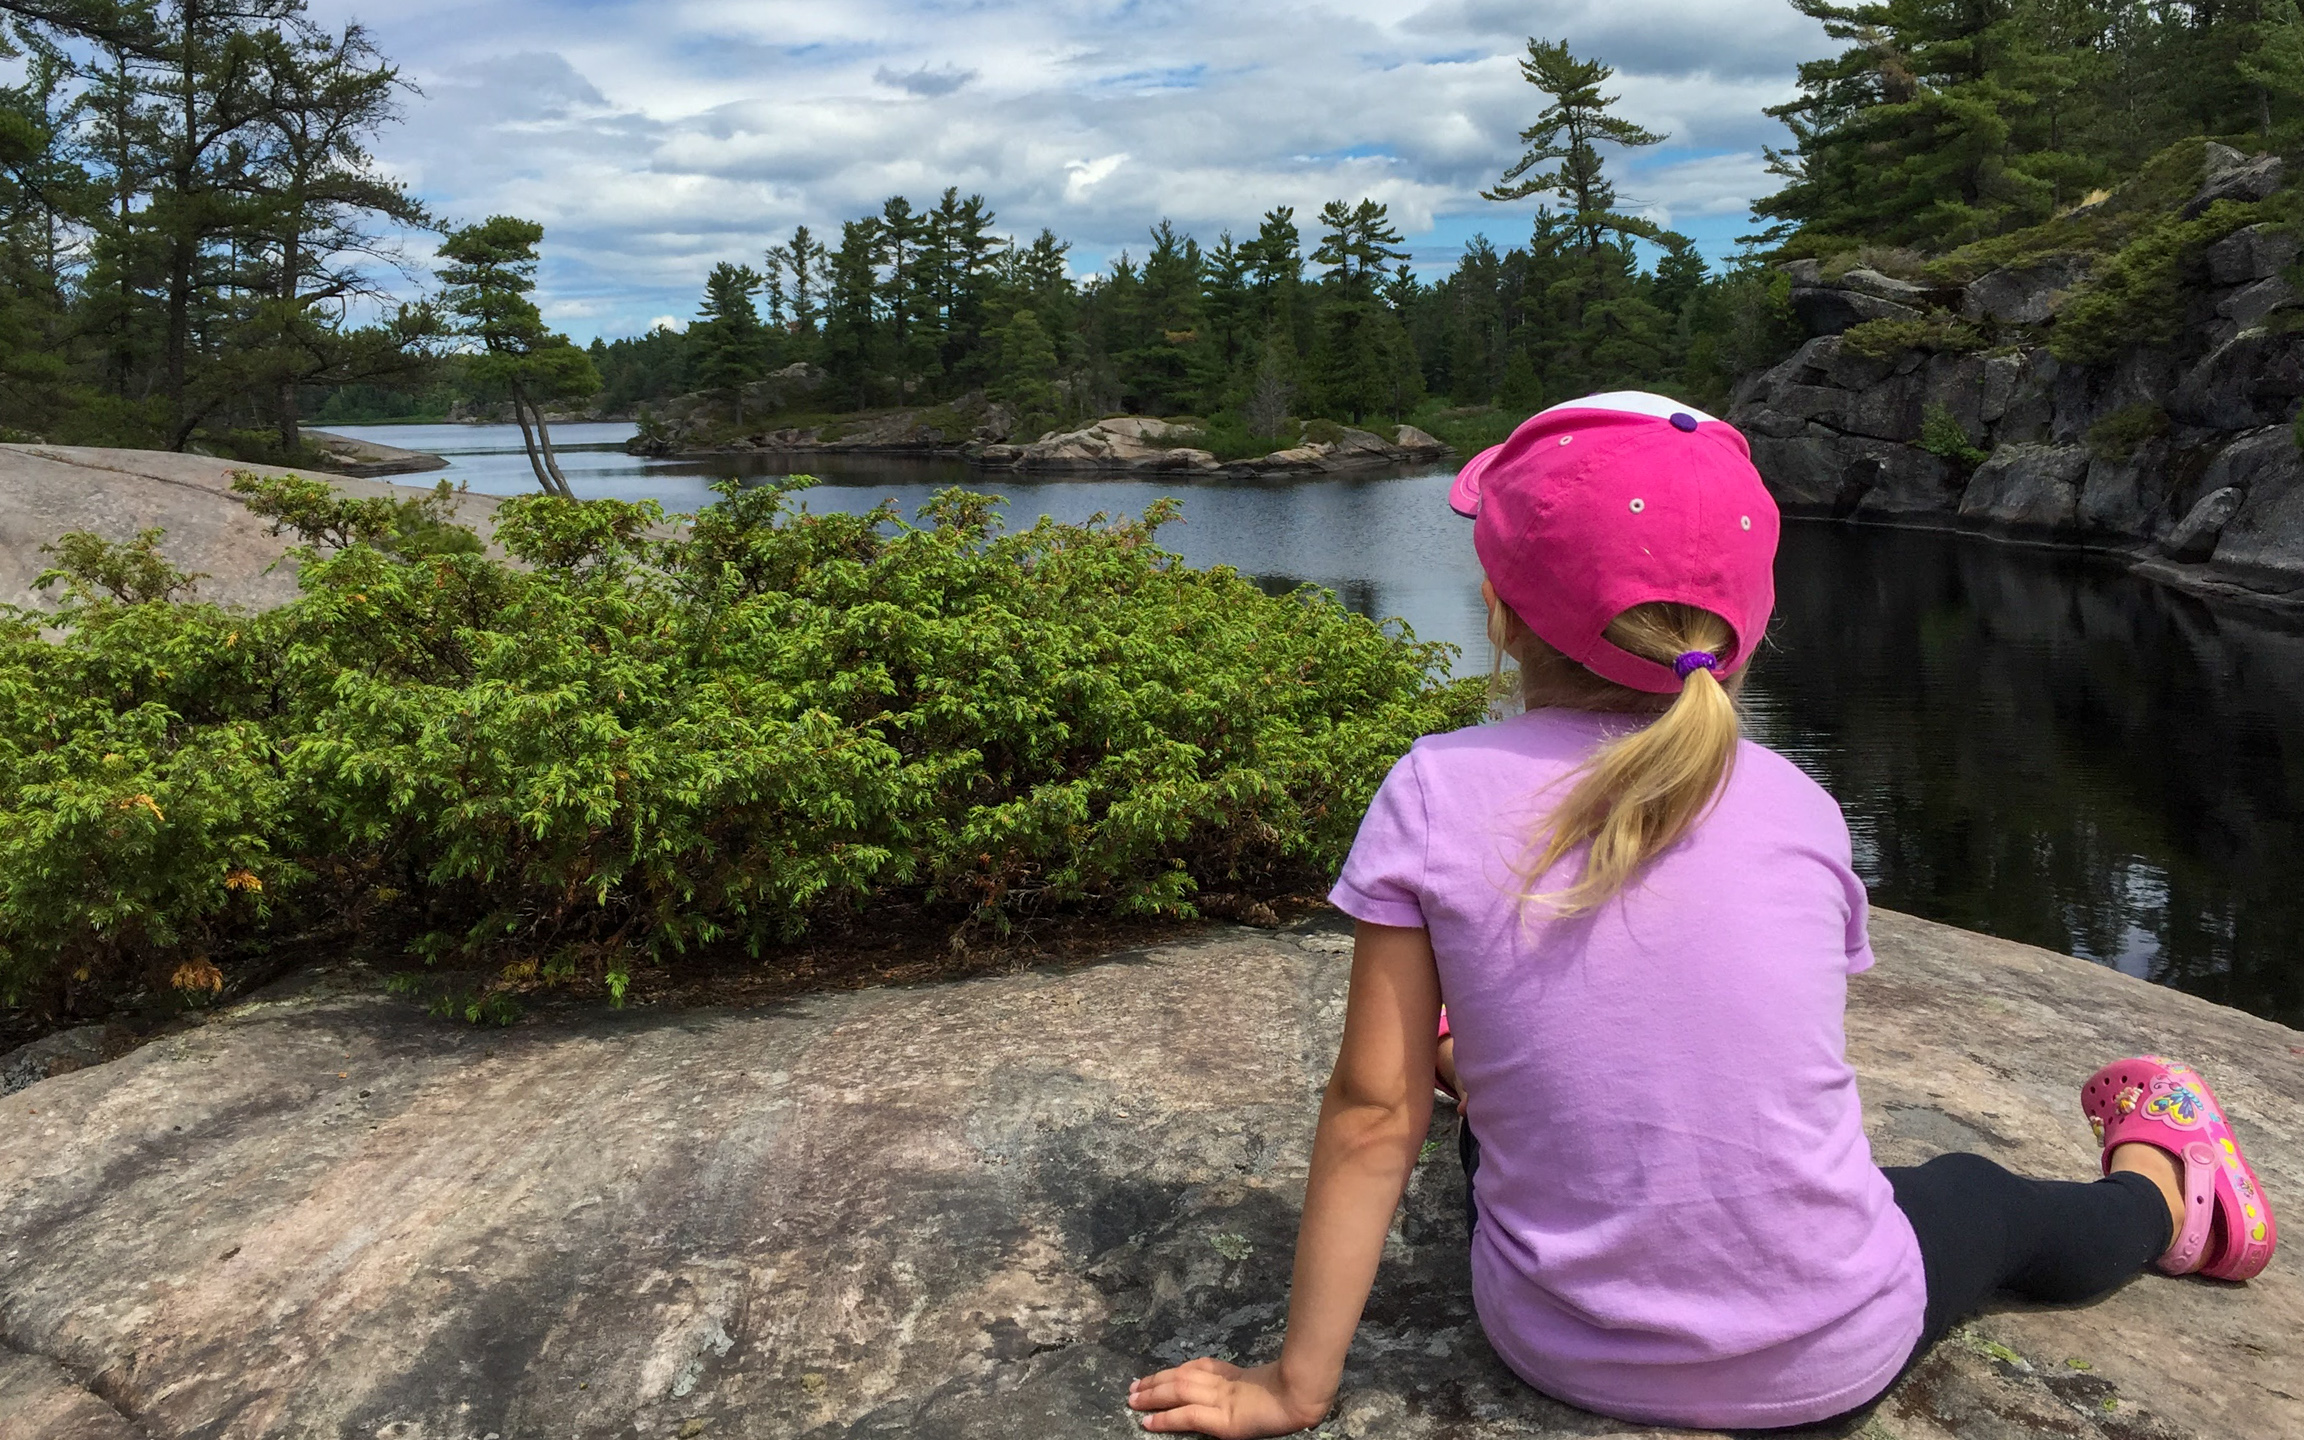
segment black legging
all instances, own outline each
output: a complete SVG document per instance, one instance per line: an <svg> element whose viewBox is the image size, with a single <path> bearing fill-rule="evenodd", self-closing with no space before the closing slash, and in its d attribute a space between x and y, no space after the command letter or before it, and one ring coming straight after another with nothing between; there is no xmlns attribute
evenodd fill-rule
<svg viewBox="0 0 2304 1440"><path fill-rule="evenodd" d="M1998 1289L2041 1303L2068 1304L2093 1299L2138 1273L2166 1250L2173 1237L2170 1213L2159 1189L2144 1176L2123 1171L2094 1182L2047 1181L2016 1176L1983 1156L1951 1152L1914 1167L1884 1167L1899 1207L1904 1211L1920 1244L1927 1294L1923 1333L1912 1357L1915 1361Z"/></svg>
<svg viewBox="0 0 2304 1440"><path fill-rule="evenodd" d="M1883 1167L1897 1202L1916 1233L1927 1293L1922 1334L1903 1367L1907 1369L1999 1289L2036 1302L2069 1304L2096 1298L2142 1270L2166 1250L2173 1237L2171 1219L2160 1191L2148 1178L2125 1171L2091 1183L2021 1178L1980 1155L1951 1152L1914 1167ZM1459 1147L1467 1181L1467 1228L1478 1223L1470 1183L1479 1161L1479 1146L1468 1125L1460 1125Z"/></svg>

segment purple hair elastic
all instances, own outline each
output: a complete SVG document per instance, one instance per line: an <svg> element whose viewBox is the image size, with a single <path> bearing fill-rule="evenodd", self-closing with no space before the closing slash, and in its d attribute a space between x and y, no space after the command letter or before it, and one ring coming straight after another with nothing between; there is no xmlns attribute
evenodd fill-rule
<svg viewBox="0 0 2304 1440"><path fill-rule="evenodd" d="M1716 672L1720 662L1714 654L1701 651L1690 651L1680 655L1672 665L1677 679L1684 682L1695 669L1703 669Z"/></svg>

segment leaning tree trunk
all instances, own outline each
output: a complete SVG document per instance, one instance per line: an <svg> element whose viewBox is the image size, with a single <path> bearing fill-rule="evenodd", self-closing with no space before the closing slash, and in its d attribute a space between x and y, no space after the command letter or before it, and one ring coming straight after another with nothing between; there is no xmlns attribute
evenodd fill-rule
<svg viewBox="0 0 2304 1440"><path fill-rule="evenodd" d="M533 406L535 425L540 443L539 448L543 463L557 487L557 492L565 498L574 499L572 490L557 463L548 427L541 406Z"/></svg>
<svg viewBox="0 0 2304 1440"><path fill-rule="evenodd" d="M530 422L524 394L515 384L511 390L514 419L522 432L525 452L540 486L547 494L561 493L555 486L540 457L536 436Z"/></svg>

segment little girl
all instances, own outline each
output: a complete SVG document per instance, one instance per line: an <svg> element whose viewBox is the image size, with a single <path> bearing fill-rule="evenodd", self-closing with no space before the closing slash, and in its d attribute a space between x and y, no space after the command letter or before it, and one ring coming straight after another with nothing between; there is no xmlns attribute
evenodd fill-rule
<svg viewBox="0 0 2304 1440"><path fill-rule="evenodd" d="M1996 1288L2063 1303L2100 1295L2146 1266L2240 1281L2263 1269L2277 1240L2271 1213L2206 1083L2182 1064L2147 1056L2114 1062L2084 1084L2081 1102L2104 1144L2102 1181L2025 1180L1974 1154L1884 1171L1872 1163L1842 1026L1848 976L1870 966L1866 902L1838 806L1790 762L1738 738L1734 696L1772 610L1778 515L1735 428L1659 396L1620 392L1552 408L1464 467L1449 502L1473 520L1493 640L1520 663L1527 714L1418 742L1372 801L1332 900L1359 922L1343 1039L1317 1125L1281 1356L1252 1370L1204 1358L1135 1382L1128 1398L1148 1429L1238 1437L1286 1434L1321 1422L1331 1406L1390 1222L1427 1132L1435 1074L1461 1101L1475 1307L1496 1353L1546 1394L1630 1421L1728 1429L1803 1426L1864 1406Z"/></svg>

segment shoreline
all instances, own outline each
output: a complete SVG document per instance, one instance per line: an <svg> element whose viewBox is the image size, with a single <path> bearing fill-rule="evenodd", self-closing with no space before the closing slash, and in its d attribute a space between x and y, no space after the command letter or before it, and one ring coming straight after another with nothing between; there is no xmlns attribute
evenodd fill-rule
<svg viewBox="0 0 2304 1440"><path fill-rule="evenodd" d="M988 474L1114 478L1169 476L1197 479L1296 479L1441 463L1456 463L1454 452L1433 456L1406 450L1390 454L1356 454L1283 465L1268 465L1269 456L1237 461L1217 461L1210 465L1159 460L1078 460L1023 462L985 457L986 446L974 443L930 446L878 443L850 445L833 442L824 444L716 446L687 448L635 458L679 463L770 456L847 456L963 463Z"/></svg>
<svg viewBox="0 0 2304 1440"><path fill-rule="evenodd" d="M2098 562L2115 564L2122 570L2200 600L2236 604L2283 617L2304 617L2304 584L2285 590L2260 589L2249 584L2244 576L2215 569L2213 561L2181 562L2155 552L2149 542L2122 544L2045 537L1994 529L1987 525L1961 522L1957 516L1899 515L1836 515L1825 509L1788 505L1778 496L1780 512L1787 519L1861 527L1952 535L1986 541L1999 546L2079 556Z"/></svg>

